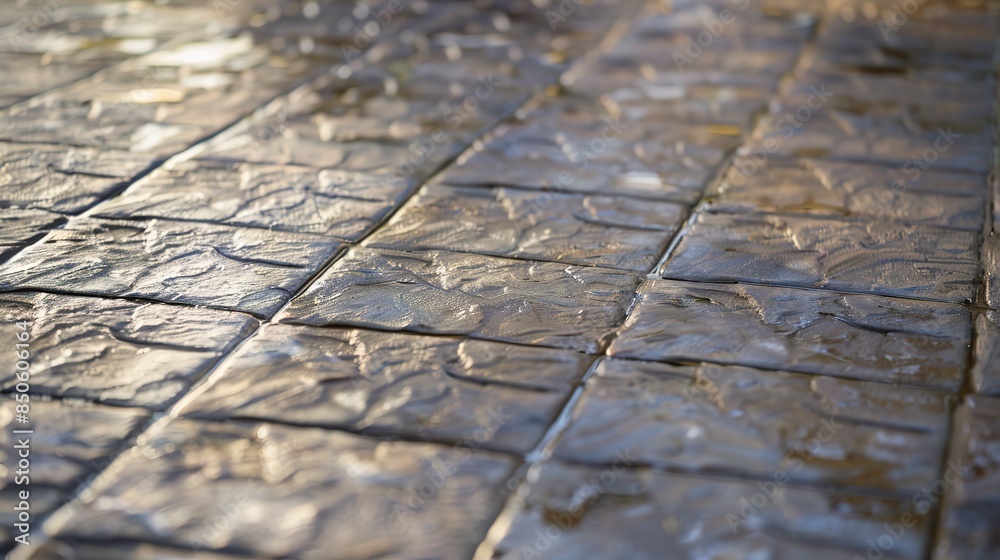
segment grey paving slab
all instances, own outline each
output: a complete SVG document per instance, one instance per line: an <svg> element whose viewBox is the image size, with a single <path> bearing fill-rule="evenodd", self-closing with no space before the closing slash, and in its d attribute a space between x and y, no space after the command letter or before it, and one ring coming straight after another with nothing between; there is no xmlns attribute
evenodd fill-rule
<svg viewBox="0 0 1000 560"><path fill-rule="evenodd" d="M983 175L892 167L811 159L788 161L768 161L761 164L751 158L737 158L728 172L718 194L708 207L710 212L739 214L756 212L843 219L868 223L890 220L905 224L931 226L977 232L982 230L987 177Z"/></svg>
<svg viewBox="0 0 1000 560"><path fill-rule="evenodd" d="M68 84L83 78L105 66L97 61L90 62L83 60L75 62L67 61L52 61L53 56L44 54L14 53L0 52L0 73L9 76L17 73L19 80L6 80L0 84L0 108L14 104L56 87Z"/></svg>
<svg viewBox="0 0 1000 560"><path fill-rule="evenodd" d="M837 220L781 215L731 215L700 213L663 269L666 278L700 281L744 281L791 286L814 287L888 295L962 302L974 300L979 280L978 235L971 232L942 230L884 222L861 224Z"/></svg>
<svg viewBox="0 0 1000 560"><path fill-rule="evenodd" d="M786 103L806 103L819 88L830 94L829 107L848 111L876 105L884 110L904 108L909 112L909 117L917 121L925 119L946 120L955 127L973 125L993 115L993 100L995 93L989 86L995 84L995 80L988 79L981 83L981 87L970 87L970 81L944 80L933 75L927 76L893 73L876 73L809 67L815 59L811 59L798 69L781 90L782 101Z"/></svg>
<svg viewBox="0 0 1000 560"><path fill-rule="evenodd" d="M282 58L244 34L232 33L208 40L194 40L150 53L128 65L114 68L97 79L85 80L5 110L0 116L0 139L8 141L49 142L161 155L172 154L231 124L318 71L303 60Z"/></svg>
<svg viewBox="0 0 1000 560"><path fill-rule="evenodd" d="M642 285L633 311L609 349L610 355L656 361L708 361L919 386L958 390L962 384L971 336L971 321L967 309L958 305L855 294L747 285L707 285L654 279Z"/></svg>
<svg viewBox="0 0 1000 560"><path fill-rule="evenodd" d="M30 321L30 363L33 367L30 384L32 393L78 398L118 405L163 408L238 341L249 333L253 319L246 315L212 310L151 303L37 293L0 294L0 315L10 326L19 321ZM0 384L6 392L13 392L19 380L11 368L0 377ZM7 348L15 349L17 331L11 328L0 331L0 339Z"/></svg>
<svg viewBox="0 0 1000 560"><path fill-rule="evenodd" d="M628 447L637 464L742 474L769 481L783 479L790 483L847 486L897 492L906 497L935 479L947 440L951 397L948 393L890 386L877 383L758 370L742 367L708 365L689 367L614 359L603 360L589 381L553 456L570 462L611 465L622 447Z"/></svg>
<svg viewBox="0 0 1000 560"><path fill-rule="evenodd" d="M213 423L178 420L144 437L136 453L124 461L113 478L71 517L52 527L57 538L65 542L103 543L137 541L202 552L241 555L247 550L259 556L325 559L335 550L338 558L370 558L374 556L457 559L470 557L502 504L501 488L515 467L514 458L449 446L378 441L343 433L249 422ZM228 524L217 531L212 523L225 518Z"/></svg>
<svg viewBox="0 0 1000 560"><path fill-rule="evenodd" d="M34 208L70 213L81 211L126 185L128 181L155 162L151 157L124 151L42 144L0 142L0 205L9 207Z"/></svg>
<svg viewBox="0 0 1000 560"><path fill-rule="evenodd" d="M183 408L183 416L214 419L247 418L329 428L342 428L380 435L403 435L433 441L448 441L478 448L498 449L525 454L538 443L591 361L585 355L571 351L525 347L478 340L432 337L359 330L278 325L266 328L243 347L229 363L224 374Z"/></svg>
<svg viewBox="0 0 1000 560"><path fill-rule="evenodd" d="M0 289L30 289L63 291L87 295L138 297L236 310L267 316L287 300L325 260L338 250L340 243L325 237L196 223L157 220L141 221L105 220L82 218L69 223L0 268Z"/></svg>
<svg viewBox="0 0 1000 560"><path fill-rule="evenodd" d="M720 72L668 72L649 69L637 75L635 69L640 60L611 55L600 60L597 64L585 67L575 75L563 78L562 85L568 94L576 97L598 99L617 108L627 122L715 123L747 128L755 112L765 106L771 84L769 80L754 76L742 77Z"/></svg>
<svg viewBox="0 0 1000 560"><path fill-rule="evenodd" d="M93 214L104 217L127 219L159 217L168 219L195 220L294 232L323 234L347 240L356 240L371 231L386 214L401 202L412 186L411 182L391 174L376 175L342 170L242 163L229 165L210 161L185 161L160 168L138 182L124 194L98 207Z"/></svg>
<svg viewBox="0 0 1000 560"><path fill-rule="evenodd" d="M974 362L971 374L973 386L976 392L989 395L1000 395L1000 313L992 311L982 313L976 317L975 326Z"/></svg>
<svg viewBox="0 0 1000 560"><path fill-rule="evenodd" d="M31 210L0 207L0 262L8 259L33 242L43 237L47 231L55 228L65 222L65 218L59 214L38 210Z"/></svg>
<svg viewBox="0 0 1000 560"><path fill-rule="evenodd" d="M534 557L563 560L583 558L628 558L636 560L650 560L668 557L692 560L716 556L744 558L810 558L834 560L865 555L870 542L884 536L886 528L907 521L907 527L889 546L893 558L921 559L929 520L925 513L916 513L907 500L863 497L847 493L799 489L776 484L764 485L748 481L706 479L659 473L643 469L626 470L624 460L611 468L587 468L548 463L535 466L523 498L514 498L504 518L503 530L491 539L492 558L509 559Z"/></svg>
<svg viewBox="0 0 1000 560"><path fill-rule="evenodd" d="M845 107L818 96L804 103L793 100L772 103L768 113L761 117L749 143L738 151L743 155L814 157L836 160L876 162L888 165L930 167L984 174L989 171L994 138L990 124L981 118L973 122L961 123L962 109L958 108L948 114L943 107L941 114L919 115L905 107L883 107L874 103Z"/></svg>
<svg viewBox="0 0 1000 560"><path fill-rule="evenodd" d="M15 508L23 501L28 501L30 521L29 542L37 544L39 520L69 501L78 487L91 482L107 466L122 447L127 436L149 417L149 413L143 409L101 406L63 401L45 401L33 399L29 402L31 423L25 424L16 421L16 400L3 397L0 401L0 455L5 476L0 485L0 502L4 506L0 518L0 550L8 549L22 532L16 528L18 512ZM19 439L28 439L29 465L26 483L18 482L26 473L17 474L19 457ZM13 430L33 430L29 435L14 434ZM22 491L27 491L29 500L21 500Z"/></svg>
<svg viewBox="0 0 1000 560"><path fill-rule="evenodd" d="M509 186L611 195L628 195L693 204L728 153L740 143L740 129L731 125L675 125L667 127L624 121L622 115L610 113L595 104L554 102L526 115L520 121L504 124L494 131L492 140L485 147L444 171L435 181L455 185Z"/></svg>
<svg viewBox="0 0 1000 560"><path fill-rule="evenodd" d="M687 212L685 207L672 203L587 195L539 192L502 188L490 189L433 185L424 188L398 213L366 242L371 245L407 250L438 249L625 269L645 273L656 264Z"/></svg>
<svg viewBox="0 0 1000 560"><path fill-rule="evenodd" d="M468 76L460 83L431 74L406 77L415 71L408 60L395 61L401 66L395 73L377 68L352 74L346 78L332 77L322 79L309 89L290 97L277 117L263 116L252 121L245 127L234 129L191 152L199 158L221 161L243 161L278 164L293 164L364 171L411 168L414 176L423 176L460 151L487 127L526 99L530 89L510 82L516 79L518 65L482 65L481 74ZM432 91L419 91L430 86Z"/></svg>
<svg viewBox="0 0 1000 560"><path fill-rule="evenodd" d="M956 411L951 453L939 480L921 496L923 502L933 504L945 502L937 539L945 546L939 546L933 560L953 560L962 559L983 560L996 556L1000 549L996 528L1000 523L1000 460L997 453L1000 419L1000 400L977 396L969 396L964 404Z"/></svg>
<svg viewBox="0 0 1000 560"><path fill-rule="evenodd" d="M340 325L441 334L459 334L494 340L560 347L595 353L624 318L640 278L634 273L609 269L510 259L442 251L406 252L355 247L320 276L303 294L292 301L279 318L284 322L322 326Z"/></svg>

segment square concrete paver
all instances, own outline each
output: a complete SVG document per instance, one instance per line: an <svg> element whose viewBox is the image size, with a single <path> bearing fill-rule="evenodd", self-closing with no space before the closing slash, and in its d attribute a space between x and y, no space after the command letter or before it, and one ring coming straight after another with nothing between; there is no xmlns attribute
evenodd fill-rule
<svg viewBox="0 0 1000 560"><path fill-rule="evenodd" d="M869 223L889 220L911 225L934 226L973 232L981 232L987 179L984 175L928 170L922 172L881 165L836 162L814 159L787 161L772 160L760 165L751 158L738 158L728 172L717 197L712 200L708 208L711 212L741 214L754 212L841 219Z"/></svg>
<svg viewBox="0 0 1000 560"><path fill-rule="evenodd" d="M29 536L27 541L37 544L39 540L40 519L69 502L78 488L90 483L107 467L122 448L126 437L149 417L149 412L142 409L100 406L77 402L30 400L29 424L18 423L16 408L18 401L6 396L0 400L0 455L5 476L0 485L0 504L4 505L0 517L0 551L14 545L14 537L22 533L14 527L19 512L14 508L21 502L20 492L28 491ZM18 475L19 441L28 438L28 472ZM16 434L13 430L32 430L31 435ZM23 476L27 476L27 483L17 483Z"/></svg>
<svg viewBox="0 0 1000 560"><path fill-rule="evenodd" d="M517 462L504 456L449 446L379 441L344 433L250 422L217 423L176 420L143 437L136 453L124 459L112 478L88 495L92 500L50 528L59 541L101 543L113 550L113 542L141 540L178 549L241 555L248 550L256 556L326 560L334 550L338 558L355 559L392 556L412 558L458 558L471 556L502 504L502 489Z"/></svg>
<svg viewBox="0 0 1000 560"><path fill-rule="evenodd" d="M368 241L370 245L406 250L439 249L625 269L645 273L655 265L686 213L685 207L673 203L588 195L524 191L514 189L452 188L434 185L425 188Z"/></svg>
<svg viewBox="0 0 1000 560"><path fill-rule="evenodd" d="M229 165L208 161L185 161L169 167L162 167L141 180L121 196L98 207L94 212L98 216L123 219L154 218L203 221L292 232L323 234L346 240L356 240L374 228L382 217L400 202L411 186L409 181L390 174L373 175L355 172L292 166L267 165L242 163Z"/></svg>
<svg viewBox="0 0 1000 560"><path fill-rule="evenodd" d="M30 386L33 393L86 399L103 403L160 409L168 404L249 332L254 320L248 315L165 304L27 292L0 295L0 316L10 325L23 321L30 322L28 347L31 370ZM0 331L0 342L7 348L15 349L19 330L11 328ZM6 391L13 391L19 381L12 368L0 376L0 385Z"/></svg>
<svg viewBox="0 0 1000 560"><path fill-rule="evenodd" d="M971 321L968 311L960 305L811 290L745 285L709 285L653 279L641 286L634 310L608 351L613 356L662 361L706 361L955 390L962 386L971 338Z"/></svg>
<svg viewBox="0 0 1000 560"><path fill-rule="evenodd" d="M662 271L665 278L695 281L741 281L789 286L812 287L895 296L960 302L973 300L979 283L978 235L974 233L907 226L881 221L867 224L784 215L727 215L703 213L696 218Z"/></svg>
<svg viewBox="0 0 1000 560"><path fill-rule="evenodd" d="M404 435L432 441L452 441L469 447L508 450L523 454L531 450L551 424L591 360L583 354L565 350L525 347L497 342L344 329L279 325L268 327L242 347L220 377L182 409L185 416L214 419L247 418L285 422L297 425L343 428L379 435Z"/></svg>
<svg viewBox="0 0 1000 560"><path fill-rule="evenodd" d="M367 327L437 334L466 335L481 338L596 352L624 318L640 278L634 273L609 269L520 260L441 251L407 252L356 247L326 271L300 296L292 301L280 317L281 322L323 326L333 325Z"/></svg>
<svg viewBox="0 0 1000 560"><path fill-rule="evenodd" d="M716 557L751 558L810 558L820 560L841 560L865 555L870 543L885 537L886 528L905 520L911 521L898 539L889 537L892 558L915 560L922 558L929 515L912 511L908 500L866 497L845 493L763 485L749 481L709 479L654 472L644 469L627 469L624 459L608 468L569 466L554 462L534 466L528 476L530 482L509 504L501 527L489 542L493 558L509 560L538 557L550 560L576 560L583 558L658 560L665 558L691 560Z"/></svg>
<svg viewBox="0 0 1000 560"><path fill-rule="evenodd" d="M153 159L147 156L126 151L44 144L31 144L0 142L0 205L33 208L72 213L81 211L127 184L129 180L153 163Z"/></svg>
<svg viewBox="0 0 1000 560"><path fill-rule="evenodd" d="M127 296L245 311L266 317L285 302L326 259L338 250L340 243L318 236L166 220L126 221L85 218L72 221L0 268L0 289L29 289L65 291L84 295Z"/></svg>
<svg viewBox="0 0 1000 560"><path fill-rule="evenodd" d="M702 471L734 473L783 484L837 485L896 492L905 496L934 481L946 443L951 397L948 393L827 377L764 371L741 367L707 365L688 367L606 358L591 377L554 452L554 457L574 462L612 464L620 450L627 447L638 464Z"/></svg>

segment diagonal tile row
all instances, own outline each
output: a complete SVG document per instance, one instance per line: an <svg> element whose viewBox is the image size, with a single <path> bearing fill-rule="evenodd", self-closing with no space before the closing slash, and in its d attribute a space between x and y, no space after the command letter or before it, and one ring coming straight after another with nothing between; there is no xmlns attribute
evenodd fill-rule
<svg viewBox="0 0 1000 560"><path fill-rule="evenodd" d="M812 16L802 9L776 17L742 12L682 74L674 57L653 54L701 29L702 7L679 4L678 13L643 17L611 54L597 61L609 70L648 60L654 75L636 91L634 79L599 80L592 69L563 84L565 95L546 100L507 125L409 201L389 223L337 262L265 327L112 466L81 503L64 509L48 524L56 537L36 554L67 558L196 557L211 549L220 557L327 557L331 549L347 559L380 556L467 558L491 529L481 550L500 558L660 557L666 548L683 557L747 553L840 558L876 547L893 557L923 558L938 475L949 432L953 456L983 461L994 441L989 398L967 401L950 431L947 414L967 366L972 320L961 302L978 270L969 217L917 254L946 261L924 271L946 285L914 293L864 284L867 264L848 258L826 270L846 270L828 288L940 299L944 302L752 285L705 285L669 280L646 281L631 313L627 313L642 272L652 267L699 196L791 60L788 49L805 41ZM49 374L36 382L43 393L159 408L173 401L206 366L255 322L243 314L201 309L204 324L224 323L234 335L204 341L198 324L162 329L190 307L31 293L32 289L147 298L233 309L269 316L284 302L276 292L293 291L353 234L322 218L275 212L263 166L299 166L307 181L324 182L324 165L363 174L395 157L391 139L362 137L368 108L342 118L322 145L344 147L336 162L259 160L234 147L254 137L253 126L234 133L97 209L119 220L76 219L6 267L20 293L4 298L10 313L32 312ZM135 192L229 161L235 161L241 189L264 202L256 209L237 197L138 207ZM954 535L953 550L990 550L989 529L961 519L997 509L987 464L947 484L980 484L976 499L950 497L941 530ZM580 153L570 143L600 135L633 114L619 147ZM55 488L108 467L83 456L48 484ZM49 404L72 422L85 411L135 411L61 400ZM703 216L749 213L729 211L701 213L683 237L665 275L683 255ZM314 138L303 132L285 147L264 153L308 154ZM547 443L554 458L515 470L538 443ZM721 80L720 99L742 91L735 106L700 105ZM552 441L545 436L567 402L572 405L566 428ZM733 53L754 66L720 77L718 70ZM890 258L882 279L896 280L902 266L918 257ZM801 218L798 232L842 227ZM317 119L305 108L299 121L310 135ZM682 124L662 134L654 119L675 119ZM125 372L102 366L105 354L123 361ZM92 279L102 270L112 271L113 288ZM807 281L781 276L774 284L814 286ZM972 198L982 195L974 177L965 181ZM399 149L414 137L401 122ZM469 224L439 229L453 215ZM106 318L86 318L97 301ZM594 126L597 107L611 119ZM607 358L591 359L613 339ZM821 25L818 52L829 42ZM384 441L387 434L421 442ZM885 257L892 242L871 251ZM361 328L440 335L386 333ZM569 396L583 380L580 399Z"/></svg>

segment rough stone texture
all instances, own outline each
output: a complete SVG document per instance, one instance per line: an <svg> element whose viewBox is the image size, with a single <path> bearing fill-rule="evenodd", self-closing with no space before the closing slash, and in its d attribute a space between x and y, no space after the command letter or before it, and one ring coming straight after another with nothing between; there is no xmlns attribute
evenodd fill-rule
<svg viewBox="0 0 1000 560"><path fill-rule="evenodd" d="M30 321L30 363L33 369L30 382L31 392L66 397L78 397L110 404L162 408L210 366L240 338L249 333L253 320L248 316L227 312L151 303L35 293L0 294L0 315L8 326L20 321ZM0 387L11 393L19 381L11 367L0 376ZM9 349L15 348L17 330L10 328L0 331L0 344Z"/></svg>
<svg viewBox="0 0 1000 560"><path fill-rule="evenodd" d="M533 192L510 189L451 188L436 185L426 187L383 228L370 239L372 245L408 250L423 249L441 249L529 259L538 259L573 264L610 267L645 272L655 265L685 213L685 208L672 203L583 195Z"/></svg>
<svg viewBox="0 0 1000 560"><path fill-rule="evenodd" d="M20 144L0 142L0 206L47 209L52 211L73 213L81 211L112 192L123 187L131 177L137 174L153 162L147 157L120 151L41 144Z"/></svg>
<svg viewBox="0 0 1000 560"><path fill-rule="evenodd" d="M866 487L911 494L935 478L946 442L950 397L947 393L889 386L876 383L721 366L684 367L607 358L591 377L553 456L574 462L611 464L623 448L639 464L695 470L738 472L782 484L797 483Z"/></svg>
<svg viewBox="0 0 1000 560"><path fill-rule="evenodd" d="M791 286L812 287L960 302L974 299L980 269L977 256L978 236L971 232L947 231L888 223L859 224L841 221L779 215L725 215L702 213L697 218L662 271L665 278L701 281L745 281Z"/></svg>
<svg viewBox="0 0 1000 560"><path fill-rule="evenodd" d="M0 262L3 262L34 241L43 237L47 231L56 227L66 220L60 215L44 211L34 210L26 210L0 207Z"/></svg>
<svg viewBox="0 0 1000 560"><path fill-rule="evenodd" d="M706 184L728 152L738 145L740 128L729 125L675 125L664 127L658 124L625 121L623 115L611 113L593 103L555 100L515 121L502 125L493 131L493 140L482 149L449 168L436 180L443 183L462 185L511 186L529 188L550 188L562 191L636 196L691 204L697 201Z"/></svg>
<svg viewBox="0 0 1000 560"><path fill-rule="evenodd" d="M996 534L1000 522L1000 412L1000 400L970 395L964 405L958 409L955 416L951 455L941 479L945 488L945 504L938 539L948 545L940 548L933 560L986 560L1000 555L1000 535ZM940 498L940 485L924 498Z"/></svg>
<svg viewBox="0 0 1000 560"><path fill-rule="evenodd" d="M922 557L928 516L909 512L909 501L856 496L842 491L826 492L788 487L776 488L773 495L764 494L756 482L708 479L650 472L644 469L626 470L621 463L607 469L566 466L553 462L534 466L523 498L515 498L502 518L504 530L491 539L493 558L511 560L530 557L534 553L548 560L575 560L581 558L652 560L665 557L695 560L706 558L805 558L837 560L865 555L869 540L884 535L884 524L896 523L903 515L911 515L914 522L892 546L893 558L916 560ZM741 506L759 493L765 502L761 508Z"/></svg>
<svg viewBox="0 0 1000 560"><path fill-rule="evenodd" d="M382 557L468 559L503 503L499 490L513 471L514 459L462 448L423 444L381 442L348 434L259 423L237 422L220 424L178 420L146 436L118 472L113 483L99 489L95 498L54 529L61 541L94 543L137 540L190 550L193 543L207 552L236 553L249 550L266 557L326 559L333 550L339 559ZM218 518L229 522L218 531L212 528ZM439 487L431 483L434 476L444 478Z"/></svg>
<svg viewBox="0 0 1000 560"><path fill-rule="evenodd" d="M226 165L212 162L188 161L159 169L133 186L123 195L97 208L94 212L99 216L130 219L155 217L173 219L206 221L284 231L324 234L347 240L355 240L369 232L388 211L398 204L409 188L408 181L390 174L374 175L347 171L288 166L241 164Z"/></svg>
<svg viewBox="0 0 1000 560"><path fill-rule="evenodd" d="M981 313L975 320L975 346L974 352L975 358L971 376L975 392L992 395L1000 395L1000 313L992 311Z"/></svg>
<svg viewBox="0 0 1000 560"><path fill-rule="evenodd" d="M115 221L84 218L72 221L0 268L0 288L51 290L108 296L131 296L244 311L266 317L279 307L323 261L338 249L339 243L323 237L192 223L161 221Z"/></svg>
<svg viewBox="0 0 1000 560"><path fill-rule="evenodd" d="M15 400L3 397L0 401L0 454L2 461L3 480L0 484L0 501L3 507L0 517L0 550L8 549L14 543L16 515L14 508L20 501L19 492L28 490L33 533L29 539L33 544L38 542L39 519L69 501L77 487L89 482L108 466L130 432L147 419L149 413L141 409L98 406L62 401L42 401L34 398L30 402L30 424L15 422ZM15 478L19 456L14 446L24 437L30 437L30 453L29 484L17 484ZM13 434L12 430L34 430L29 436Z"/></svg>
<svg viewBox="0 0 1000 560"><path fill-rule="evenodd" d="M613 355L648 360L717 362L955 390L961 387L971 335L971 321L967 310L957 305L854 294L746 285L702 285L684 282L653 280L641 285L636 305L608 352Z"/></svg>
<svg viewBox="0 0 1000 560"><path fill-rule="evenodd" d="M740 150L741 156L758 153L803 157L820 157L832 160L859 160L895 166L915 165L916 161L929 161L937 168L985 174L989 171L993 138L992 125L985 121L959 125L952 122L953 115L921 118L911 115L906 108L883 108L876 105L845 108L820 105L819 97L812 99L812 105L791 100L786 103L772 105L769 113L763 116L749 144Z"/></svg>
<svg viewBox="0 0 1000 560"><path fill-rule="evenodd" d="M633 273L593 267L580 267L440 251L410 252L356 248L339 260L300 296L292 301L280 318L284 322L314 325L345 325L440 334L461 334L481 338L575 349L595 353L624 319L639 277Z"/></svg>
<svg viewBox="0 0 1000 560"><path fill-rule="evenodd" d="M752 159L739 158L733 165L720 188L720 193L708 207L709 211L721 213L748 213L755 212L843 219L868 223L892 220L908 224L934 226L977 232L981 231L987 177L978 175L931 170L923 171L862 164L806 159L789 162L770 161L761 167Z"/></svg>
<svg viewBox="0 0 1000 560"><path fill-rule="evenodd" d="M223 375L182 410L185 416L216 419L239 418L270 420L309 426L344 428L375 434L397 434L435 441L443 440L523 453L531 450L554 420L575 381L582 377L589 360L582 354L560 350L527 348L494 342L362 331L278 325L269 327L242 348Z"/></svg>
<svg viewBox="0 0 1000 560"><path fill-rule="evenodd" d="M0 11L0 131L0 316L33 318L31 399L58 410L81 407L80 425L53 420L66 451L47 441L40 481L51 475L50 457L95 457L96 484L60 481L37 489L31 546L13 547L11 560L104 560L344 558L455 559L964 559L997 557L995 414L996 311L1000 301L995 161L996 37L1000 36L1000 3L982 0L608 0L578 1L504 0L225 0L17 0ZM949 452L976 466L953 484L941 464ZM958 495L924 499L941 480ZM11 351L10 329L0 328L0 353ZM799 467L788 454L803 445L809 458ZM816 444L827 421L840 435ZM46 519L64 493L78 496ZM0 392L13 393L9 371ZM951 402L967 404L948 419Z"/></svg>
<svg viewBox="0 0 1000 560"><path fill-rule="evenodd" d="M998 229L986 237L981 254L982 263L985 273L985 290L986 302L993 310L1000 310L1000 229Z"/></svg>

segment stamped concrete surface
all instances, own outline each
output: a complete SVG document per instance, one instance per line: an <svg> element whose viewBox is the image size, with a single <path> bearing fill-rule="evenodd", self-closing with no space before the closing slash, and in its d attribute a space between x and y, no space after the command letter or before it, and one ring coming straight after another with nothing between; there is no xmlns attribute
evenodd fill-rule
<svg viewBox="0 0 1000 560"><path fill-rule="evenodd" d="M0 356L0 458L0 551L17 560L259 559L564 560L754 559L993 560L1000 555L1000 198L996 153L999 2L992 0L350 0L52 0L12 0L0 11L0 196Z"/></svg>

